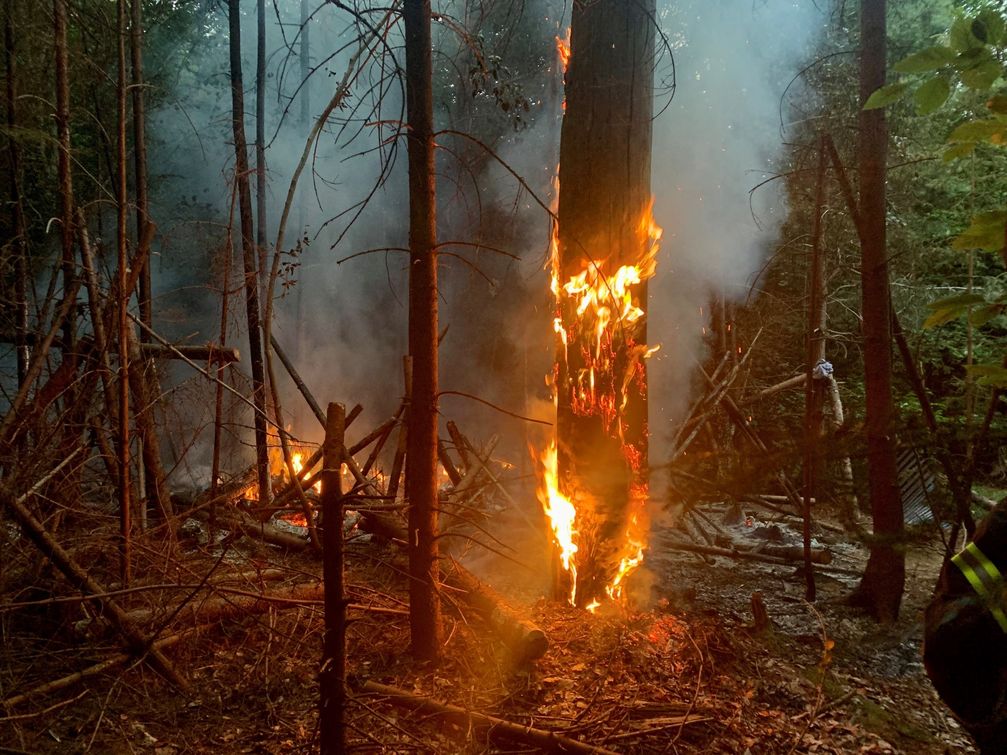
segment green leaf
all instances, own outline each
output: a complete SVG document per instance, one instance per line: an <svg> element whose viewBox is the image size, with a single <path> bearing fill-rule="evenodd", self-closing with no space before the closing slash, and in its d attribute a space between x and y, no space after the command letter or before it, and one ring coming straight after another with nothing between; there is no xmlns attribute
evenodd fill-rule
<svg viewBox="0 0 1007 755"><path fill-rule="evenodd" d="M943 162L950 162L957 159L971 155L974 151L976 146L976 142L966 142L953 145L944 151L942 158Z"/></svg>
<svg viewBox="0 0 1007 755"><path fill-rule="evenodd" d="M869 110L882 108L903 98L908 92L908 82L898 82L881 87L871 94L864 106L863 110Z"/></svg>
<svg viewBox="0 0 1007 755"><path fill-rule="evenodd" d="M947 46L934 46L908 56L894 65L893 67L896 72L909 74L916 73L924 73L937 70L955 61L955 52Z"/></svg>
<svg viewBox="0 0 1007 755"><path fill-rule="evenodd" d="M979 303L985 303L984 297L979 294L963 294L933 302L928 305L933 311L923 324L924 329L936 327L947 323L959 317L968 312L969 307Z"/></svg>
<svg viewBox="0 0 1007 755"><path fill-rule="evenodd" d="M972 376L977 378L980 385L1003 389L1007 387L1007 368L1001 365L993 363L994 364L979 364L966 366L967 372Z"/></svg>
<svg viewBox="0 0 1007 755"><path fill-rule="evenodd" d="M974 309L969 319L972 325L976 327L980 327L986 324L996 317L1003 313L1005 309L1005 305L1001 303L993 303Z"/></svg>
<svg viewBox="0 0 1007 755"><path fill-rule="evenodd" d="M954 129L947 139L949 144L960 143L974 143L981 142L1002 143L1004 133L1007 128L1007 123L997 119L984 119L964 122Z"/></svg>
<svg viewBox="0 0 1007 755"><path fill-rule="evenodd" d="M914 98L918 112L922 115L930 114L940 108L946 101L950 94L950 85L946 78L937 75L923 84L914 94Z"/></svg>
<svg viewBox="0 0 1007 755"><path fill-rule="evenodd" d="M949 40L953 49L961 52L981 46L982 42L975 37L972 30L972 21L965 18L960 18L953 23L949 33Z"/></svg>
<svg viewBox="0 0 1007 755"><path fill-rule="evenodd" d="M998 45L1003 43L1007 25L1003 16L993 9L987 9L979 13L977 19L985 28L987 44Z"/></svg>
<svg viewBox="0 0 1007 755"><path fill-rule="evenodd" d="M989 251L998 251L1004 247L1005 226L1007 226L1007 211L992 211L978 214L972 217L970 226L952 242L952 248L959 250L981 249Z"/></svg>
<svg viewBox="0 0 1007 755"><path fill-rule="evenodd" d="M987 60L979 64L961 72L961 81L969 88L975 90L988 90L1004 71L1001 66L996 60Z"/></svg>

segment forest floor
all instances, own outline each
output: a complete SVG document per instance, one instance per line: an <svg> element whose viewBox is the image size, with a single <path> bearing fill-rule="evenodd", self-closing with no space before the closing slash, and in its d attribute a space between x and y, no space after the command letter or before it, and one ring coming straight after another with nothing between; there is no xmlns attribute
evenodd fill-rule
<svg viewBox="0 0 1007 755"><path fill-rule="evenodd" d="M506 649L446 593L444 657L439 665L419 665L410 658L403 559L396 548L365 537L350 543L348 578L353 603L382 608L385 612L353 611L349 634L349 669L354 681L372 680L444 702L559 733L618 753L971 753L970 741L932 691L921 662L922 614L940 566L941 546L935 530L919 536L908 552L907 590L898 624L883 629L842 603L866 557L866 550L823 535L840 573L817 574L818 601L804 602L804 577L792 567L703 557L666 548L674 533L657 527L648 552L648 572L637 579L637 592L650 593L646 609L607 608L597 615L542 599L542 580L498 557L470 564L546 632L551 642L546 656L529 665L515 666ZM317 749L317 670L324 619L318 601L276 608L218 624L164 651L191 683L188 693L175 689L145 665L118 666L59 691L0 712L0 753L306 753ZM81 639L78 603L1 613L0 698L94 664L118 651L114 637ZM396 709L380 696L355 692L348 712L350 749L357 752L428 753L537 752L526 744L488 738L485 731L452 726L433 716ZM170 568L151 553L152 581L193 581L213 567L215 583L227 573L244 573L244 591L262 588L247 570L284 568L287 583L319 578L320 563L309 554L288 554L245 538L236 541L224 559L219 549L193 547ZM5 570L29 569L56 584L41 559L26 551ZM750 608L753 592L761 592L771 624L756 632ZM128 607L156 606L167 593L152 591L121 596ZM78 548L79 557L99 550L92 537ZM769 522L746 518L735 527L756 529Z"/></svg>

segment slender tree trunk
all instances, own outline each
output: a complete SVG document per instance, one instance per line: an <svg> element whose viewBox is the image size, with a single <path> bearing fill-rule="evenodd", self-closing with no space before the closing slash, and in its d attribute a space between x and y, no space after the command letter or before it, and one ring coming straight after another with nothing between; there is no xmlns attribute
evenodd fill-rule
<svg viewBox="0 0 1007 755"><path fill-rule="evenodd" d="M118 68L117 91L117 161L116 182L118 198L117 215L117 259L118 285L117 320L119 367L119 467L120 520L122 543L121 582L127 586L131 579L131 526L129 404L129 339L128 306L131 293L127 287L129 264L127 244L127 219L128 197L127 187L126 100L127 89L125 39L127 30L125 0L117 0L117 58Z"/></svg>
<svg viewBox="0 0 1007 755"><path fill-rule="evenodd" d="M559 249L554 268L561 286L577 275L614 277L622 266L642 266L650 244L646 224L652 195L650 182L652 128L655 0L602 0L589 4L574 4L571 27L571 54L566 76L566 104L560 148ZM616 572L631 517L643 516L647 495L647 386L644 356L647 334L645 315L633 322L616 314L602 336L595 335L595 324L580 317L577 298L560 294L559 314L567 343L559 345L556 374L558 467L561 492L575 503L579 534L577 603L584 606L599 597ZM634 304L646 311L647 272L631 290ZM612 289L608 283L597 283L603 291Z"/></svg>
<svg viewBox="0 0 1007 755"><path fill-rule="evenodd" d="M865 605L880 622L891 623L897 618L905 581L905 563L901 540L904 519L898 486L892 393L892 341L885 219L885 190L888 135L884 109L861 110L859 154L860 194L859 212L863 228L862 249L862 300L869 491L874 533L870 556L862 580L853 597L854 602ZM886 59L886 0L861 0L861 27L860 102L885 83Z"/></svg>
<svg viewBox="0 0 1007 755"><path fill-rule="evenodd" d="M340 468L344 456L345 406L331 402L327 409L323 461L321 505L323 514L323 569L325 620L323 655L319 679L321 696L319 713L320 717L320 750L323 755L340 755L345 752L346 652L346 611L347 601L344 594L343 509Z"/></svg>
<svg viewBox="0 0 1007 755"><path fill-rule="evenodd" d="M819 447L821 439L823 401L825 381L814 377L814 371L817 364L825 359L825 338L826 320L825 277L821 249L823 217L825 212L825 179L827 159L824 136L819 138L819 158L817 170L815 211L810 265L808 279L808 330L806 339L805 394L805 443L803 465L803 476L804 486L803 537L806 586L806 600L815 601L816 590L811 554L811 502L815 495L817 475L821 469Z"/></svg>
<svg viewBox="0 0 1007 755"><path fill-rule="evenodd" d="M256 243L258 251L258 265L261 296L266 297L266 274L268 269L267 234L265 132L266 33L265 18L265 0L257 0L257 45L256 68L256 127L255 146L256 168Z"/></svg>
<svg viewBox="0 0 1007 755"><path fill-rule="evenodd" d="M310 13L309 0L301 0L300 9L300 37L299 56L301 80L300 107L300 115L301 123L306 135L311 129L311 118L310 114L311 102L311 85L309 80L310 68Z"/></svg>
<svg viewBox="0 0 1007 755"><path fill-rule="evenodd" d="M405 0L403 7L405 31L410 213L410 254L408 339L413 368L406 461L406 493L409 503L410 614L412 650L419 659L434 659L439 655L441 622L439 600L436 592L438 579L438 511L437 482L438 326L435 181L433 128L430 0Z"/></svg>
<svg viewBox="0 0 1007 755"><path fill-rule="evenodd" d="M55 67L56 110L55 114L58 150L58 177L60 201L61 235L61 266L64 298L76 289L76 275L73 248L74 229L73 192L70 153L71 148L70 133L69 88L67 39L67 20L65 0L53 0ZM64 349L72 349L75 341L75 313L72 309L63 328Z"/></svg>
<svg viewBox="0 0 1007 755"><path fill-rule="evenodd" d="M150 222L149 211L147 155L145 136L145 104L143 58L142 0L131 0L131 16L130 45L132 76L132 120L134 147L134 179L135 185L137 254L150 252L139 242L146 237L146 226ZM148 260L134 260L134 264L144 264L139 284L139 311L141 322L152 328L152 295L151 266Z"/></svg>
<svg viewBox="0 0 1007 755"><path fill-rule="evenodd" d="M236 181L238 186L239 210L246 298L246 315L253 388L254 420L257 465L260 503L267 504L271 496L266 422L264 370L260 320L259 290L249 175L249 169L244 120L244 97L241 53L240 0L228 0L229 39L232 105L232 127L234 140Z"/></svg>
<svg viewBox="0 0 1007 755"><path fill-rule="evenodd" d="M10 198L13 220L13 238L11 244L13 261L15 312L15 339L18 385L22 385L28 370L29 351L26 339L28 328L28 300L27 296L29 271L27 245L27 230L20 188L20 152L15 133L17 127L16 88L16 40L14 31L13 0L6 0L4 33L6 80L6 119L8 130L8 145L10 181Z"/></svg>

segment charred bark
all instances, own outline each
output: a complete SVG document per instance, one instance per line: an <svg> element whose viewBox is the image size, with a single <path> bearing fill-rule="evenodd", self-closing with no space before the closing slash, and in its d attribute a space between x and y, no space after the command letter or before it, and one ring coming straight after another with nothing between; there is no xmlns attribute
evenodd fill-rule
<svg viewBox="0 0 1007 755"><path fill-rule="evenodd" d="M897 618L905 582L905 558L899 542L904 529L902 508L897 479L896 453L893 423L890 293L886 243L885 190L888 131L883 109L861 110L859 153L860 192L859 213L862 230L862 312L863 318L867 453L869 492L874 533L869 560L861 582L853 596L853 601L866 607L880 622L891 623ZM886 58L886 0L863 0L861 7L860 99L862 103L885 82Z"/></svg>
<svg viewBox="0 0 1007 755"><path fill-rule="evenodd" d="M430 0L405 0L403 7L405 33L410 215L410 254L408 343L413 366L406 453L406 493L409 503L408 531L410 578L410 615L412 651L420 659L434 659L439 655L441 623L439 599L436 592L438 577L437 415L438 393L438 326L435 181L434 158Z"/></svg>

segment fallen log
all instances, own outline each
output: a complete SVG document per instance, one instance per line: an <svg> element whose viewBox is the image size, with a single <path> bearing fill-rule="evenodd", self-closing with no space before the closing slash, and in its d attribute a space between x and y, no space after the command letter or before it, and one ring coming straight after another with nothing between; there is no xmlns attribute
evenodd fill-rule
<svg viewBox="0 0 1007 755"><path fill-rule="evenodd" d="M289 550L299 551L307 549L310 545L310 541L283 531L274 526L264 522L255 521L236 509L224 512L218 511L215 518L215 524L221 528L239 532L262 542ZM209 517L200 512L195 515L199 518Z"/></svg>
<svg viewBox="0 0 1007 755"><path fill-rule="evenodd" d="M587 755L617 755L614 751L574 740L553 732L511 722L497 717L414 695L404 690L369 681L357 687L355 691L381 695L394 705L444 719L468 732L474 729L495 740L503 739L521 742L535 747L545 752L580 753Z"/></svg>
<svg viewBox="0 0 1007 755"><path fill-rule="evenodd" d="M240 361L240 354L237 348L223 347L211 343L204 345L174 345L170 347L151 342L140 342L139 347L141 355L146 358L163 359L177 359L181 356L196 361L220 365L235 363Z"/></svg>
<svg viewBox="0 0 1007 755"><path fill-rule="evenodd" d="M491 588L462 567L457 561L451 559L452 568L443 574L444 583L463 592L461 596L469 606L476 610L486 623L513 651L518 664L526 663L542 657L548 649L549 642L545 633L532 622L523 618L511 607Z"/></svg>
<svg viewBox="0 0 1007 755"><path fill-rule="evenodd" d="M482 582L458 562L452 559L452 568L444 573L442 577L444 584L459 591L459 597L485 621L490 630L509 646L519 662L527 662L543 656L548 648L548 636L532 622L519 616L496 592ZM385 538L401 546L405 546L407 539L406 529L391 516L374 512L361 512L360 528Z"/></svg>
<svg viewBox="0 0 1007 755"><path fill-rule="evenodd" d="M796 562L804 559L804 546L773 544L775 543L762 543L754 545L741 544L729 536L717 536L714 541L716 546L723 547L733 551L740 551L758 553ZM830 564L832 560L832 552L826 549L812 548L811 553L811 559L814 564Z"/></svg>

